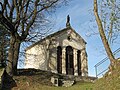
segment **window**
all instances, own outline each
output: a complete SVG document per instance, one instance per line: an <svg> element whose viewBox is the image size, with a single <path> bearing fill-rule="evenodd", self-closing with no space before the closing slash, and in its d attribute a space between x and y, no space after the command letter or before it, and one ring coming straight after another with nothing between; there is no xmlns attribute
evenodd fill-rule
<svg viewBox="0 0 120 90"><path fill-rule="evenodd" d="M69 36L66 38L69 40L71 40L71 37Z"/></svg>

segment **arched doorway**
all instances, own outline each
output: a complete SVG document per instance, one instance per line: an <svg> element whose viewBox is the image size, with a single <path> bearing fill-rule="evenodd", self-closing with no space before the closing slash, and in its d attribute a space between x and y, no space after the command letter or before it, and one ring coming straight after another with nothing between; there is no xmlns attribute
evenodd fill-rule
<svg viewBox="0 0 120 90"><path fill-rule="evenodd" d="M77 59L78 71L78 75L82 76L80 75L82 75L81 68L81 58L80 53L81 53L79 49L77 52Z"/></svg>
<svg viewBox="0 0 120 90"><path fill-rule="evenodd" d="M73 50L71 46L67 46L66 49L66 74L70 75L74 75L74 69L73 56Z"/></svg>
<svg viewBox="0 0 120 90"><path fill-rule="evenodd" d="M62 71L62 50L61 46L58 46L57 49L57 69L58 73L60 73L61 75Z"/></svg>

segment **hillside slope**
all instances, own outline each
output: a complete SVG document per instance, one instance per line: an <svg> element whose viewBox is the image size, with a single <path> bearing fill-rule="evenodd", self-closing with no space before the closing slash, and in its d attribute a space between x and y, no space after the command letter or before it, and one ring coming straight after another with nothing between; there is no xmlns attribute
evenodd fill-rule
<svg viewBox="0 0 120 90"><path fill-rule="evenodd" d="M13 77L13 81L12 79L11 82L8 82L7 79L5 79L4 84L4 86L2 90L67 90L65 89L70 90L93 90L92 87L93 87L93 83L87 82L81 80L80 82L75 82L77 83L70 87L61 87L63 86L57 87L53 86L53 85L50 80L52 79L50 78L54 76L57 77L67 78L58 74L53 73L39 70L32 69L30 70L20 70L18 75Z"/></svg>
<svg viewBox="0 0 120 90"><path fill-rule="evenodd" d="M113 69L111 70L113 71L108 71L104 76L103 78L99 79L96 81L94 86L95 88L95 90L120 90L120 60L117 60Z"/></svg>

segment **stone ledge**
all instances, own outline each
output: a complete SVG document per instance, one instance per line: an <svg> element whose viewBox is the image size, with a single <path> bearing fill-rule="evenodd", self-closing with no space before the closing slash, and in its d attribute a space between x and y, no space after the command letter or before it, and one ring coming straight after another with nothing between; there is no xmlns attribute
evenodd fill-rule
<svg viewBox="0 0 120 90"><path fill-rule="evenodd" d="M65 79L62 79L58 77L51 77L51 81L54 86L61 86L68 87L72 86L75 82L74 80L70 80L69 78L69 80Z"/></svg>
<svg viewBox="0 0 120 90"><path fill-rule="evenodd" d="M62 82L62 86L67 87L73 86L72 85L76 82L73 80L63 80Z"/></svg>

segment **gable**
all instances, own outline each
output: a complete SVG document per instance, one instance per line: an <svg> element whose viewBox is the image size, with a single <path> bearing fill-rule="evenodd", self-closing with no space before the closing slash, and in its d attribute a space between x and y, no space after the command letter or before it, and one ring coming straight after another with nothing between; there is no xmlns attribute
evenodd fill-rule
<svg viewBox="0 0 120 90"><path fill-rule="evenodd" d="M73 29L70 27L66 27L68 28L65 28L52 34L51 34L37 42L30 46L25 49L27 50L33 47L38 44L42 44L45 40L53 40L53 41L57 39L58 41L64 40L62 39L66 40L66 38L68 42L68 39L69 35L71 39L72 38L74 40L76 40L76 42L86 44L85 40ZM61 39L62 40L60 40L60 39Z"/></svg>

